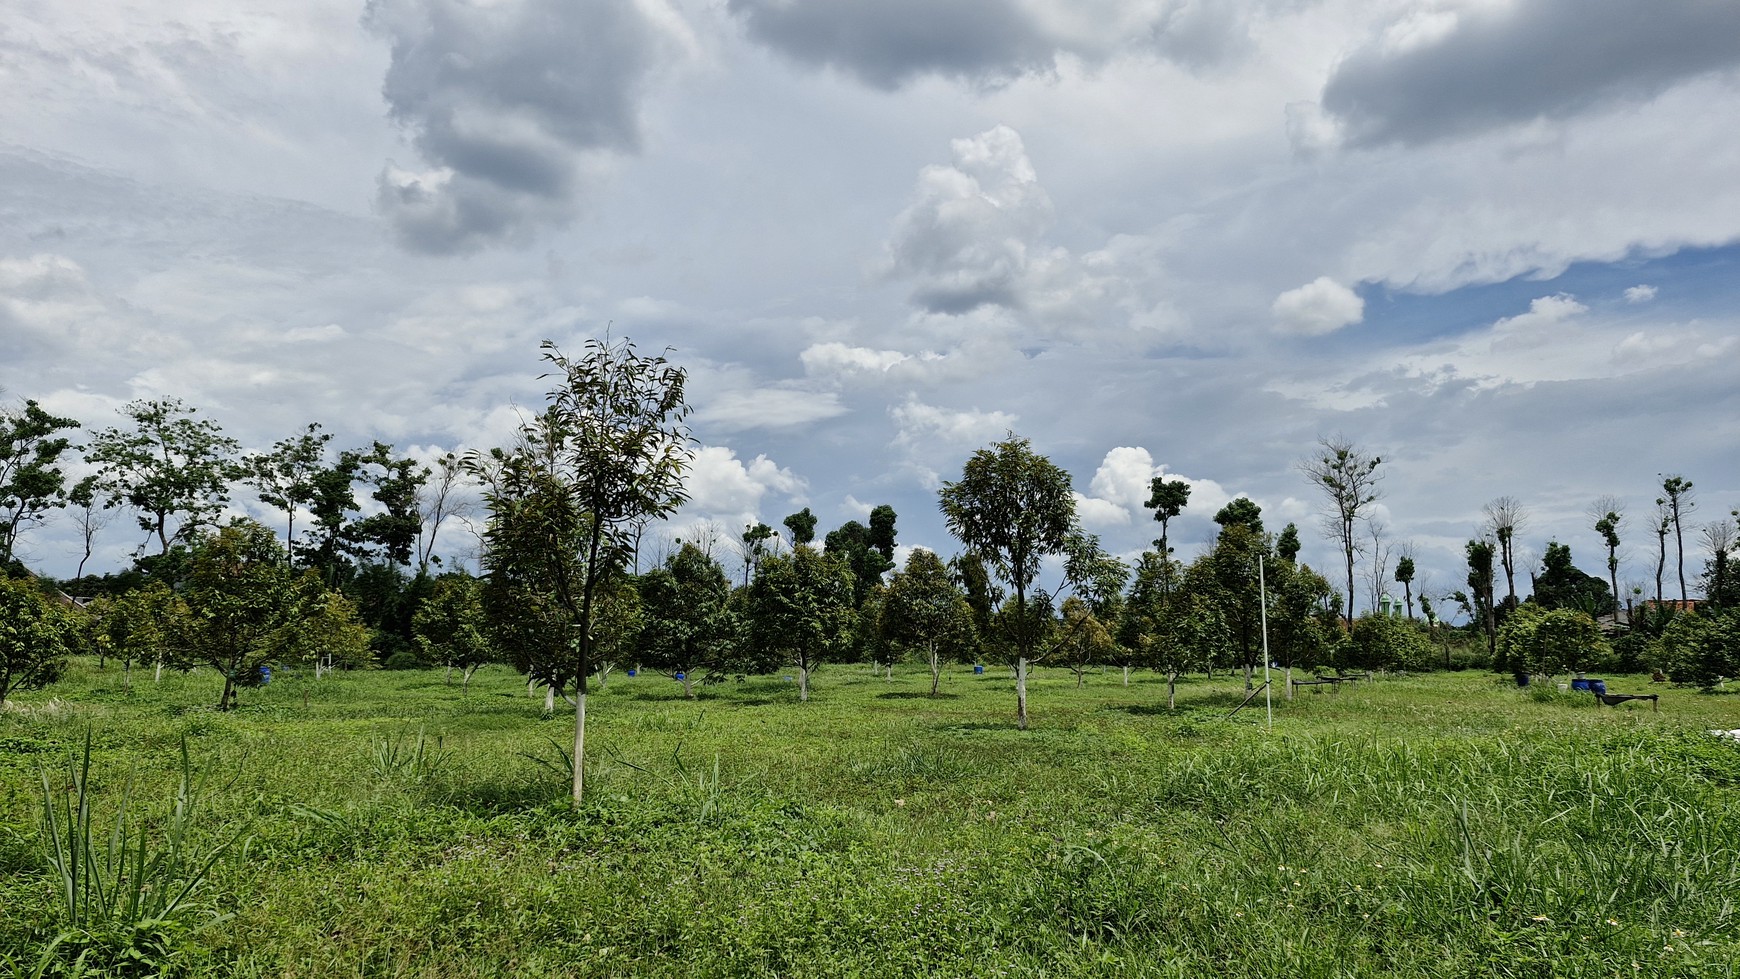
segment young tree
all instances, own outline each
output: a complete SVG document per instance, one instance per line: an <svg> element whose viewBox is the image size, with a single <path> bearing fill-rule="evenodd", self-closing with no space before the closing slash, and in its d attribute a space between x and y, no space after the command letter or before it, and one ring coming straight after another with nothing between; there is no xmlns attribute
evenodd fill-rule
<svg viewBox="0 0 1740 979"><path fill-rule="evenodd" d="M1381 458L1358 448L1345 437L1319 439L1319 451L1299 463L1299 470L1324 494L1325 535L1340 545L1345 563L1346 599L1346 622L1353 622L1355 566L1355 553L1359 546L1357 522L1381 496L1379 467Z"/></svg>
<svg viewBox="0 0 1740 979"><path fill-rule="evenodd" d="M1582 611L1567 608L1547 609L1533 603L1522 605L1500 631L1499 645L1514 670L1520 673L1532 672L1550 676L1565 672L1581 672L1612 656L1612 650L1593 619Z"/></svg>
<svg viewBox="0 0 1740 979"><path fill-rule="evenodd" d="M229 498L229 482L236 469L231 461L239 447L215 422L195 418L196 410L173 398L130 402L120 411L132 423L129 431L111 427L96 434L86 454L90 461L103 469L102 485L111 505L125 505L137 511L140 528L158 539L161 554L167 554L173 541L187 538L221 511Z"/></svg>
<svg viewBox="0 0 1740 979"><path fill-rule="evenodd" d="M274 531L252 521L238 520L194 538L189 573L179 592L169 628L170 647L182 666L208 665L225 678L218 708L226 711L234 706L238 688L259 686L262 667L288 660L311 660L326 655L345 661L366 661L368 636L348 601L328 590L312 572L296 577L287 566Z"/></svg>
<svg viewBox="0 0 1740 979"><path fill-rule="evenodd" d="M82 545L82 554L74 576L75 580L83 577L84 567L94 552L94 542L98 533L109 524L108 517L99 506L97 499L98 478L95 474L79 480L68 492L67 499L70 505L77 508L74 519Z"/></svg>
<svg viewBox="0 0 1740 979"><path fill-rule="evenodd" d="M1684 570L1684 549L1682 519L1696 508L1692 482L1678 475L1665 477L1663 484L1663 497L1657 500L1658 506L1665 505L1671 518L1676 541L1677 564L1682 604L1688 599Z"/></svg>
<svg viewBox="0 0 1740 979"><path fill-rule="evenodd" d="M426 662L445 664L449 674L456 667L462 671L462 688L468 688L470 680L477 669L495 660L497 653L489 638L488 621L484 611L482 582L464 573L448 573L436 578L428 598L419 605L412 617L412 638Z"/></svg>
<svg viewBox="0 0 1740 979"><path fill-rule="evenodd" d="M1516 564L1515 535L1527 524L1527 513L1519 500L1511 496L1501 496L1485 504L1483 510L1486 520L1484 530L1497 543L1499 560L1506 577L1507 591L1504 607L1507 613L1515 608L1517 601L1514 583L1514 572Z"/></svg>
<svg viewBox="0 0 1740 979"><path fill-rule="evenodd" d="M1281 560L1291 563L1296 562L1301 546L1297 526L1290 521L1280 533L1276 540L1275 549L1276 554Z"/></svg>
<svg viewBox="0 0 1740 979"><path fill-rule="evenodd" d="M75 626L67 611L44 596L35 581L28 578L12 578L0 573L0 706L12 690L39 689L58 679L64 671L68 655L77 647Z"/></svg>
<svg viewBox="0 0 1740 979"><path fill-rule="evenodd" d="M1616 614L1620 606L1620 595L1617 574L1619 563L1617 552L1621 543L1620 530L1623 523L1623 504L1617 497L1603 496L1596 500L1590 511L1595 531L1600 535L1607 549L1607 566Z"/></svg>
<svg viewBox="0 0 1740 979"><path fill-rule="evenodd" d="M310 423L304 432L276 443L270 451L249 455L243 462L243 480L255 489L261 502L284 511L286 522L285 548L288 557L295 542L294 527L297 509L312 502L314 489L313 481L323 464L325 447L332 437L331 433L322 433L319 423Z"/></svg>
<svg viewBox="0 0 1740 979"><path fill-rule="evenodd" d="M60 457L70 446L70 439L56 434L80 427L77 420L51 415L32 400L26 400L19 409L0 408L0 575L11 565L17 540L25 526L42 521L51 510L66 506L68 498L63 470L59 466Z"/></svg>
<svg viewBox="0 0 1740 979"><path fill-rule="evenodd" d="M790 554L767 558L749 590L750 628L754 640L766 649L784 652L798 673L799 701L808 702L810 675L822 664L849 648L853 623L853 576L849 567L835 555L824 555L808 545L797 545Z"/></svg>
<svg viewBox="0 0 1740 979"><path fill-rule="evenodd" d="M1027 605L1043 557L1063 554L1074 527L1075 507L1069 474L1032 450L1029 441L1011 434L1007 439L975 452L965 464L961 480L944 483L939 502L949 531L1013 589L1015 606L1012 620L1016 671L1018 728L1027 729L1027 673L1038 637Z"/></svg>
<svg viewBox="0 0 1740 979"><path fill-rule="evenodd" d="M101 658L118 658L123 664L124 685L130 690L130 669L135 662L156 664L158 679L170 653L168 635L176 600L174 593L162 581L150 581L142 587L129 590L117 596L101 596L88 607L92 643Z"/></svg>
<svg viewBox="0 0 1740 979"><path fill-rule="evenodd" d="M1062 620L1058 628L1059 640L1057 645L1065 663L1076 678L1078 690L1084 685L1086 671L1094 665L1105 662L1116 653L1116 644L1106 626L1080 596L1072 595L1064 599L1061 608Z"/></svg>
<svg viewBox="0 0 1740 979"><path fill-rule="evenodd" d="M695 700L694 683L705 674L724 670L739 632L738 617L731 604L731 586L722 567L692 544L684 543L661 567L642 576L638 588L642 609L640 652L643 663L681 682L686 699Z"/></svg>
<svg viewBox="0 0 1740 979"><path fill-rule="evenodd" d="M941 665L946 653L970 647L973 634L973 613L966 599L951 579L948 570L936 554L926 549L914 549L909 555L905 568L893 575L882 601L878 626L881 635L889 642L923 649L931 672L931 696L937 696L940 688Z"/></svg>
<svg viewBox="0 0 1740 979"><path fill-rule="evenodd" d="M557 525L578 530L581 548L576 560L550 560L555 596L578 628L572 797L577 806L583 800L585 715L594 646L594 607L602 580L626 568L636 521L668 516L687 500L683 481L693 455L684 394L686 372L661 356L643 357L628 340L590 339L581 357L566 356L550 340L542 343L543 356L558 384L549 391L550 431L561 437L547 447L551 463L549 485L561 508L574 516ZM559 533L549 538L549 545L566 548L567 535Z"/></svg>

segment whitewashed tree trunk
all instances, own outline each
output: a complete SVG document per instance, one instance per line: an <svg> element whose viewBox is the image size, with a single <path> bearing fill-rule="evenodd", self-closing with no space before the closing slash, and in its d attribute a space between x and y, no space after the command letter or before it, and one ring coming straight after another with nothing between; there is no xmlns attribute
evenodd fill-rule
<svg viewBox="0 0 1740 979"><path fill-rule="evenodd" d="M463 671L462 690L468 692L469 684L478 667L474 665L467 668Z"/></svg>
<svg viewBox="0 0 1740 979"><path fill-rule="evenodd" d="M545 687L545 695L544 712L547 714L553 714L555 710L555 689L553 685Z"/></svg>
<svg viewBox="0 0 1740 979"><path fill-rule="evenodd" d="M154 683L160 684L164 665L164 660L160 655L156 662L155 667Z"/></svg>
<svg viewBox="0 0 1740 979"><path fill-rule="evenodd" d="M694 700L695 698L693 687L693 681L690 674L686 670L681 681L685 697L690 700Z"/></svg>
<svg viewBox="0 0 1740 979"><path fill-rule="evenodd" d="M583 799L584 776L586 702L587 696L582 687L575 699L575 714L576 722L573 763L573 782L572 786L573 798L577 803Z"/></svg>
<svg viewBox="0 0 1740 979"><path fill-rule="evenodd" d="M1178 673L1174 671L1168 673L1168 709L1171 710L1175 709L1175 689Z"/></svg>
<svg viewBox="0 0 1740 979"><path fill-rule="evenodd" d="M444 683L450 684L453 670L453 664L449 661L446 665L444 676Z"/></svg>
<svg viewBox="0 0 1740 979"><path fill-rule="evenodd" d="M807 702L809 691L808 683L809 679L809 671L805 665L800 662L798 666L798 677L800 697L800 702Z"/></svg>
<svg viewBox="0 0 1740 979"><path fill-rule="evenodd" d="M1292 681L1292 668L1290 664L1285 670L1285 674L1286 692L1285 699L1289 700L1293 699L1294 693L1294 689Z"/></svg>
<svg viewBox="0 0 1740 979"><path fill-rule="evenodd" d="M1130 682L1130 668L1127 664L1123 666L1123 685L1127 687Z"/></svg>
<svg viewBox="0 0 1740 979"><path fill-rule="evenodd" d="M931 695L937 696L940 686L940 659L934 641L929 646L929 663L932 680Z"/></svg>
<svg viewBox="0 0 1740 979"><path fill-rule="evenodd" d="M1016 678L1018 709L1018 729L1025 731L1028 727L1027 694L1028 660L1024 655L1017 659Z"/></svg>

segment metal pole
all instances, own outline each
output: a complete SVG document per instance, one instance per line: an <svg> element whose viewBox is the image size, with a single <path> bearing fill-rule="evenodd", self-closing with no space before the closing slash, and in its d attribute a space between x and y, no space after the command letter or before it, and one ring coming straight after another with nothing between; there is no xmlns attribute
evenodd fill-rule
<svg viewBox="0 0 1740 979"><path fill-rule="evenodd" d="M1273 725L1272 690L1270 678L1270 658L1267 628L1266 576L1263 556L1259 553L1259 582L1261 606L1262 643L1263 651L1266 698L1268 714L1268 725L1271 730Z"/></svg>

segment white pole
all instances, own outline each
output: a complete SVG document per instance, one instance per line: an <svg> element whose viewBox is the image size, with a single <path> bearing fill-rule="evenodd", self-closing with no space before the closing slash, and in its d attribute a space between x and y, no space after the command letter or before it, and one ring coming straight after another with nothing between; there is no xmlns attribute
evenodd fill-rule
<svg viewBox="0 0 1740 979"><path fill-rule="evenodd" d="M1263 556L1259 554L1259 580L1261 608L1262 643L1263 649L1266 703L1268 714L1268 725L1271 730L1273 725L1272 690L1270 683L1270 658L1268 641L1266 607L1266 580Z"/></svg>

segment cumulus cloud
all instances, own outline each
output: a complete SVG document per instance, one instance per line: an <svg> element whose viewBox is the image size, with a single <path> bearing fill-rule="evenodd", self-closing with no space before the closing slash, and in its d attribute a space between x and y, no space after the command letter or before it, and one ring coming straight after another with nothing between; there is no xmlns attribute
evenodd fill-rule
<svg viewBox="0 0 1740 979"><path fill-rule="evenodd" d="M1310 336L1323 335L1364 320L1364 300L1352 290L1327 277L1320 277L1312 282L1281 294L1273 303L1271 309L1279 329L1284 332Z"/></svg>
<svg viewBox="0 0 1740 979"><path fill-rule="evenodd" d="M937 442L953 445L968 445L993 441L1011 431L1019 416L1007 412L972 409L957 411L922 403L913 396L903 403L892 407L888 411L899 429L894 443L901 445L923 444Z"/></svg>
<svg viewBox="0 0 1740 979"><path fill-rule="evenodd" d="M1494 347L1535 346L1551 341L1561 333L1561 327L1588 311L1587 307L1567 293L1533 299L1528 312L1496 321L1492 328Z"/></svg>
<svg viewBox="0 0 1740 979"><path fill-rule="evenodd" d="M834 68L878 89L894 89L927 74L995 84L1021 76L1054 72L1062 58L1096 65L1127 51L1148 51L1193 69L1213 65L1249 46L1248 13L1253 4L1219 0L990 0L729 0L727 8L743 22L750 37L806 66Z"/></svg>
<svg viewBox="0 0 1740 979"><path fill-rule="evenodd" d="M1075 492L1078 516L1089 529L1103 529L1137 523L1148 516L1146 506L1152 492L1152 480L1158 477L1182 481L1191 487L1190 510L1200 516L1211 515L1232 500L1232 496L1218 481L1195 478L1167 472L1167 465L1155 463L1148 449L1138 446L1119 446L1108 450L1090 481L1089 488L1091 495Z"/></svg>
<svg viewBox="0 0 1740 979"><path fill-rule="evenodd" d="M1020 135L1012 129L1001 125L976 136L952 141L953 165L927 167L921 172L915 200L901 213L886 251L889 274L914 279L912 300L927 311L952 314L966 313L985 305L1019 308L1031 249L1051 221L1052 206L1026 154Z"/></svg>
<svg viewBox="0 0 1740 979"><path fill-rule="evenodd" d="M1468 0L1412 8L1337 65L1322 93L1321 106L1341 122L1348 140L1355 145L1417 144L1542 118L1565 118L1606 103L1647 100L1688 79L1740 66L1740 5L1706 0L1656 0L1644 6L1633 0L1521 0L1501 4Z"/></svg>
<svg viewBox="0 0 1740 979"><path fill-rule="evenodd" d="M407 248L436 253L467 251L495 242L523 240L540 228L565 224L574 217L586 194L613 158L640 149L640 105L654 79L695 44L682 19L662 0L615 3L569 3L562 0L508 0L483 4L454 0L370 0L364 23L391 42L391 60L382 89L392 116L406 131L426 167L417 169L388 164L379 178L378 204Z"/></svg>
<svg viewBox="0 0 1740 979"><path fill-rule="evenodd" d="M1623 294L1626 301L1632 304L1640 304L1652 301L1656 296L1658 291L1655 286L1641 284L1626 289Z"/></svg>
<svg viewBox="0 0 1740 979"><path fill-rule="evenodd" d="M703 446L696 452L685 484L691 498L684 508L684 513L736 516L758 512L763 497L772 491L789 498L802 494L806 487L805 480L761 454L745 463L730 448L721 446Z"/></svg>

